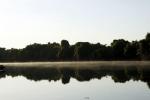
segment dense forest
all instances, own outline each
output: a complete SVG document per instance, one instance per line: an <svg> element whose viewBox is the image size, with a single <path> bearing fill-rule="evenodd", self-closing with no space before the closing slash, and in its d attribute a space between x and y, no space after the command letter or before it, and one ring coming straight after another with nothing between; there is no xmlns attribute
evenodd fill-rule
<svg viewBox="0 0 150 100"><path fill-rule="evenodd" d="M71 61L90 60L150 60L150 33L147 33L147 34L144 40L143 38L142 40L129 42L129 41L123 39L113 40L113 41L110 46L105 45L98 43L94 44L87 42L77 42L76 44L72 45L71 46L67 40L62 40L60 44L58 43L52 43L42 44L36 43L28 45L24 48L20 49L16 49L12 48L13 49L0 48L0 60L1 62L12 61Z"/></svg>

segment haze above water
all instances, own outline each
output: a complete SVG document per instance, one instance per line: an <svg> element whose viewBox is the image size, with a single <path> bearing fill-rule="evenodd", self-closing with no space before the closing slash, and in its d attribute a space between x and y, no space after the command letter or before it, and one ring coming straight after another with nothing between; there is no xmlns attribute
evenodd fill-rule
<svg viewBox="0 0 150 100"><path fill-rule="evenodd" d="M1 90L0 92L0 96L2 100L149 100L150 96L150 62L142 61L141 62L137 61L106 61L102 62L43 62L45 63L40 62L18 63L0 63L5 66L5 71L0 72L0 86Z"/></svg>

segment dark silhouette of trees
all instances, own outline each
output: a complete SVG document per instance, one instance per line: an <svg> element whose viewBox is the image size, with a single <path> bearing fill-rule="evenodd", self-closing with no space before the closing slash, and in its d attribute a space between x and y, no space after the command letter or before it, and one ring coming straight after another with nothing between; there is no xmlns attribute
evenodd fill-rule
<svg viewBox="0 0 150 100"><path fill-rule="evenodd" d="M6 60L7 53L5 48L0 48L0 60L2 61Z"/></svg>
<svg viewBox="0 0 150 100"><path fill-rule="evenodd" d="M147 33L146 38L140 41L139 42L138 54L140 55L141 59L148 60L150 59L150 33Z"/></svg>
<svg viewBox="0 0 150 100"><path fill-rule="evenodd" d="M58 54L58 58L60 58L62 60L68 60L72 58L70 45L68 41L66 40L62 40L61 42L61 46Z"/></svg>
<svg viewBox="0 0 150 100"><path fill-rule="evenodd" d="M100 47L94 50L93 55L95 60L111 60L113 56L113 52L111 47L109 45L108 47L104 45L101 45Z"/></svg>
<svg viewBox="0 0 150 100"><path fill-rule="evenodd" d="M25 48L21 50L21 59L24 61L28 60L35 61L40 61L47 60L45 61L52 60L57 60L57 57L60 46L59 44L55 43L49 44L51 43L45 44L40 44L34 43L36 44L29 45Z"/></svg>
<svg viewBox="0 0 150 100"><path fill-rule="evenodd" d="M128 59L136 59L137 58L138 60L138 56L137 52L139 45L140 44L136 41L134 41L132 42L127 44L125 48L124 49L124 54L127 60Z"/></svg>
<svg viewBox="0 0 150 100"><path fill-rule="evenodd" d="M16 49L12 48L6 51L6 58L4 58L10 61L18 61L20 58L21 50L20 49Z"/></svg>
<svg viewBox="0 0 150 100"><path fill-rule="evenodd" d="M61 44L57 43L52 43L42 44L36 43L28 45L25 48L21 49L16 49L14 48L10 49L0 48L0 60L1 62L6 61L50 61L77 60L150 60L150 33L147 33L147 34L144 40L143 38L142 40L129 42L129 41L123 39L113 40L113 41L110 46L105 45L98 43L94 44L87 42L77 42L76 44L72 45L71 46L67 40L63 40L62 39Z"/></svg>
<svg viewBox="0 0 150 100"><path fill-rule="evenodd" d="M114 40L111 44L112 50L113 48L113 53L114 59L124 59L125 57L124 53L124 49L129 42L123 39L118 39L120 40Z"/></svg>
<svg viewBox="0 0 150 100"><path fill-rule="evenodd" d="M150 41L150 33L147 33L146 38L147 41Z"/></svg>
<svg viewBox="0 0 150 100"><path fill-rule="evenodd" d="M92 45L90 43L86 42L77 42L79 43L75 44L75 51L74 56L76 60L89 60L92 53Z"/></svg>

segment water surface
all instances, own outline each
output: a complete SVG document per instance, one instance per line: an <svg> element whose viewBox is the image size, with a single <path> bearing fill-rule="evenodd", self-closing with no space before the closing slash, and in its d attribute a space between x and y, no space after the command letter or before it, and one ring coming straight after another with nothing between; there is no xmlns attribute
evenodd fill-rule
<svg viewBox="0 0 150 100"><path fill-rule="evenodd" d="M27 63L0 63L6 67L5 71L0 72L0 96L2 100L149 100L150 96L150 62L138 62L140 61L120 62L121 61L116 62L112 61L113 62L43 62L45 63L40 62L32 63L33 62Z"/></svg>

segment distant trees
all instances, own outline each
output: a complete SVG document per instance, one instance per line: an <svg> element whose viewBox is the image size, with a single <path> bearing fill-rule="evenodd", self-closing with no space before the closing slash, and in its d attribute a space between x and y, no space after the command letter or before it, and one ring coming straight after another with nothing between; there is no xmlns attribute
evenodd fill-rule
<svg viewBox="0 0 150 100"><path fill-rule="evenodd" d="M19 61L20 59L21 54L20 56L21 52L21 50L20 49L16 49L12 48L6 51L5 61L7 58L7 60L12 61Z"/></svg>
<svg viewBox="0 0 150 100"><path fill-rule="evenodd" d="M76 60L88 60L92 57L91 56L93 50L92 49L92 45L90 43L86 42L79 42L75 44L75 47L74 56Z"/></svg>
<svg viewBox="0 0 150 100"><path fill-rule="evenodd" d="M58 54L58 58L62 59L63 60L67 60L71 59L71 50L69 42L66 40L62 40L61 42L61 46L59 51Z"/></svg>
<svg viewBox="0 0 150 100"><path fill-rule="evenodd" d="M98 44L94 45L96 47L93 51L92 56L95 60L111 60L113 56L113 52L112 47L104 45Z"/></svg>
<svg viewBox="0 0 150 100"><path fill-rule="evenodd" d="M114 59L117 59L115 60L120 59L124 59L125 58L124 51L125 48L129 42L125 40L121 39L117 40L114 40L111 44L111 46L113 50L113 55Z"/></svg>
<svg viewBox="0 0 150 100"><path fill-rule="evenodd" d="M21 52L15 53L19 55L18 59L19 57L20 59L18 60L23 61L44 61L53 60L57 60L57 57L60 46L58 43L54 43L50 44L52 43L44 44L39 44L36 43L29 45L24 48L19 51Z"/></svg>
<svg viewBox="0 0 150 100"><path fill-rule="evenodd" d="M126 59L138 59L139 58L138 55L137 51L138 53L139 43L136 41L132 41L132 42L127 44L124 49L124 54Z"/></svg>
<svg viewBox="0 0 150 100"><path fill-rule="evenodd" d="M122 39L114 40L113 41L110 46L99 44L101 43L92 44L88 42L77 42L76 44L72 45L71 46L67 40L62 40L60 44L53 42L55 43L40 44L36 43L28 45L25 48L21 49L16 49L14 48L10 49L0 48L0 61L57 61L62 60L60 61L67 60L150 60L150 33L147 33L146 38L139 41L134 41L130 42L126 40Z"/></svg>
<svg viewBox="0 0 150 100"><path fill-rule="evenodd" d="M144 39L140 41L139 42L138 54L140 55L141 59L148 60L150 59L150 33L146 33L148 34L146 35L145 39Z"/></svg>
<svg viewBox="0 0 150 100"><path fill-rule="evenodd" d="M0 48L0 61L4 61L6 59L7 53L5 48Z"/></svg>

